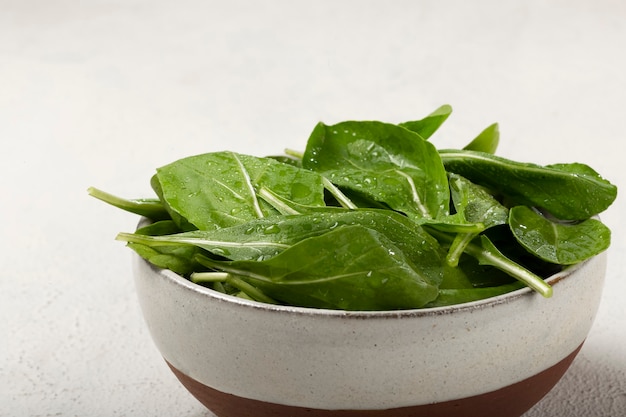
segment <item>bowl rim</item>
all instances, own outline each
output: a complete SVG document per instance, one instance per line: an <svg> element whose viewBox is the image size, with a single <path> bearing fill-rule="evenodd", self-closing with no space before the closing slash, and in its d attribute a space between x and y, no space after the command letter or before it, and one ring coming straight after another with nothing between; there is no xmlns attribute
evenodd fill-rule
<svg viewBox="0 0 626 417"><path fill-rule="evenodd" d="M528 286L500 295L474 301L445 306L425 308L371 311L330 309L282 305L265 303L225 294L195 283L171 270L159 268L135 253L134 254L138 262L143 262L154 272L163 277L172 283L203 297L207 297L216 301L227 303L239 308L256 310L274 313L283 313L299 316L311 316L346 319L370 319L374 318L389 319L438 316L494 307L501 304L510 303L523 297L542 297ZM588 263L604 253L601 253L577 264L567 266L562 270L545 279L547 283L553 286L568 277Z"/></svg>

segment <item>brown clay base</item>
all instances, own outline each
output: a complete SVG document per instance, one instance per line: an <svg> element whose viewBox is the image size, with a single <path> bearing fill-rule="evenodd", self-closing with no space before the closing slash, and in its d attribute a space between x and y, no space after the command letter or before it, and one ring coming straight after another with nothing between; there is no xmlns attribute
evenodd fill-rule
<svg viewBox="0 0 626 417"><path fill-rule="evenodd" d="M495 391L476 396L440 403L381 410L325 410L283 405L244 398L218 391L203 384L182 373L168 363L174 373L187 390L218 417L477 417L520 417L549 392L560 379L568 368L582 346L582 343L576 350L555 365L532 377Z"/></svg>

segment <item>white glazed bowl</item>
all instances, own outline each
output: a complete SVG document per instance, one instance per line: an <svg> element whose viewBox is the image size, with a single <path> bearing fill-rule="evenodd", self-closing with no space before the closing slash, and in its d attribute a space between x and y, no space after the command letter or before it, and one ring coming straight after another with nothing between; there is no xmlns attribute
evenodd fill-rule
<svg viewBox="0 0 626 417"><path fill-rule="evenodd" d="M542 398L564 374L581 347L593 322L601 296L607 256L602 254L547 280L554 288L553 298L546 299L527 288L490 299L454 306L428 309L380 312L352 312L268 305L225 295L195 284L170 271L158 269L136 256L134 263L136 288L147 325L160 352L178 378L193 395L219 417L357 417L479 416L508 417L520 416Z"/></svg>

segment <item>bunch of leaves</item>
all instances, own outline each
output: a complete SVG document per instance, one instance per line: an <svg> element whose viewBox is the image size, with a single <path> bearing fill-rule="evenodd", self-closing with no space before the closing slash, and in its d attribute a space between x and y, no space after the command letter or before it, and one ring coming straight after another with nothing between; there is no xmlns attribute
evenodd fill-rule
<svg viewBox="0 0 626 417"><path fill-rule="evenodd" d="M570 163L541 166L494 156L499 140L498 124L490 125L462 149L437 149L430 139L452 112L446 104L420 120L396 124L373 121L349 121L331 125L320 123L313 129L303 152L288 150L282 156L259 157L231 152L215 152L184 158L157 169L151 181L156 198L127 200L90 187L89 194L115 206L147 218L151 223L132 233L121 233L116 237L157 267L170 269L199 284L224 293L263 302L308 307L353 310L392 310L443 306L488 298L527 286L549 298L553 291L544 279L568 266L585 261L609 248L610 230L596 218L616 199L617 188L586 164Z"/></svg>

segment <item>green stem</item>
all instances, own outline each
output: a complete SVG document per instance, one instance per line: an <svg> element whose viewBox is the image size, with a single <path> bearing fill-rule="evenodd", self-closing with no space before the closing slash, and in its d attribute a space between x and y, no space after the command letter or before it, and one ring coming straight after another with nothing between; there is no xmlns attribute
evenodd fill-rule
<svg viewBox="0 0 626 417"><path fill-rule="evenodd" d="M206 283L220 283L225 282L240 290L254 301L262 302L270 304L278 304L276 301L265 294L257 288L243 280L226 272L197 272L191 274L190 278L192 282L199 284Z"/></svg>
<svg viewBox="0 0 626 417"><path fill-rule="evenodd" d="M490 265L508 274L542 295L547 298L552 297L553 288L540 277L507 257L500 252L486 236L481 235L480 240L481 244L470 243L466 245L464 252L478 260L481 265ZM429 232L439 240L449 244L453 242L455 238L430 227Z"/></svg>
<svg viewBox="0 0 626 417"><path fill-rule="evenodd" d="M198 284L205 283L225 282L229 278L229 274L224 272L195 272L191 274L190 279L193 282Z"/></svg>
<svg viewBox="0 0 626 417"><path fill-rule="evenodd" d="M269 297L257 288L237 277L230 275L227 281L228 283L237 288L252 298L257 301L266 303L271 304L279 304L275 300Z"/></svg>
<svg viewBox="0 0 626 417"><path fill-rule="evenodd" d="M103 191L93 187L89 187L87 191L89 195L120 209L149 218L155 221L160 220L169 219L170 217L160 201L157 199L136 199L128 200Z"/></svg>
<svg viewBox="0 0 626 417"><path fill-rule="evenodd" d="M507 273L547 298L551 297L553 293L553 288L540 277L503 255L486 236L481 236L482 247L478 245L468 244L466 248L467 253L477 258L481 263L493 266Z"/></svg>
<svg viewBox="0 0 626 417"><path fill-rule="evenodd" d="M259 189L258 194L259 196L282 214L285 215L291 215L302 214L295 209L284 202L283 200L270 190L264 187Z"/></svg>
<svg viewBox="0 0 626 417"><path fill-rule="evenodd" d="M298 159L302 160L304 153L300 151L298 151L291 149L288 148L284 150L284 151L286 155L291 156Z"/></svg>
<svg viewBox="0 0 626 417"><path fill-rule="evenodd" d="M447 264L452 267L457 267L461 256L465 251L466 247L477 234L471 233L458 233L455 237L449 249L446 259Z"/></svg>
<svg viewBox="0 0 626 417"><path fill-rule="evenodd" d="M325 188L335 197L342 207L350 209L357 209L358 207L331 182L331 181L324 177L322 177L322 181Z"/></svg>
<svg viewBox="0 0 626 417"><path fill-rule="evenodd" d="M142 244L148 246L165 246L172 245L172 242L168 236L164 237L169 240L164 240L162 236L155 236L124 232L117 233L115 240L130 243L137 243ZM178 242L178 241L174 243L187 243L185 242Z"/></svg>

